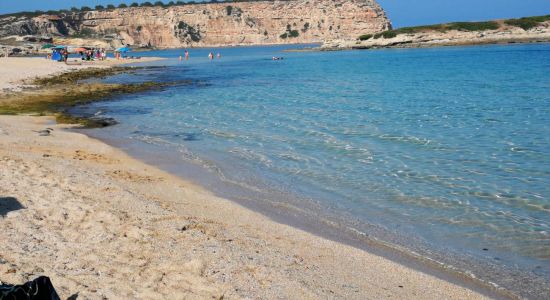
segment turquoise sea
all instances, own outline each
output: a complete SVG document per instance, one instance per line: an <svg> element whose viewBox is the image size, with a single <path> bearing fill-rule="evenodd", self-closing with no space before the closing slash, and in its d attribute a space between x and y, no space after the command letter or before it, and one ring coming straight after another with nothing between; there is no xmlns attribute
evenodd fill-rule
<svg viewBox="0 0 550 300"><path fill-rule="evenodd" d="M281 52L286 49L304 46L283 46L204 49L190 49L190 61L177 60L184 50L169 50L138 53L143 56L161 56L169 59L155 64L166 68L144 70L128 75L119 75L105 80L116 82L185 80L181 84L136 95L120 96L73 109L73 113L116 118L120 125L87 132L108 141L145 160L203 185L221 195L270 215L332 238L348 236L349 240L374 239L390 243L529 296L538 298L549 292L550 272L550 44L519 45L325 52ZM222 58L209 61L207 57L209 51L222 54ZM282 56L285 60L273 61L272 56Z"/></svg>

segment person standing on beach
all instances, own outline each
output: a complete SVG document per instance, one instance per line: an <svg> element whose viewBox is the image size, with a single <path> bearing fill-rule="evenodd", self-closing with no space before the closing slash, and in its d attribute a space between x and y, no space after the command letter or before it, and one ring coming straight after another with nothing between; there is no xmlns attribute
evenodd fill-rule
<svg viewBox="0 0 550 300"><path fill-rule="evenodd" d="M69 54L67 49L65 49L63 53L64 62L66 63L68 60L68 58Z"/></svg>

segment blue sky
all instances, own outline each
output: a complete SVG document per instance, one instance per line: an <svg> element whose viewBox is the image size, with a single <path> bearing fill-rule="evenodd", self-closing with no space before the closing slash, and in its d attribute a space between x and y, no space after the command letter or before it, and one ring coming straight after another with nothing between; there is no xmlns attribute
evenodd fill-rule
<svg viewBox="0 0 550 300"><path fill-rule="evenodd" d="M550 0L378 0L378 2L386 11L391 20L394 27L398 27L441 23L457 21L475 21L496 19L503 18L514 18L527 16L544 15L550 14Z"/></svg>
<svg viewBox="0 0 550 300"><path fill-rule="evenodd" d="M456 21L467 21L486 20L500 18L510 18L526 16L550 14L550 0L377 0L387 12L395 27L429 24ZM25 10L44 10L86 6L113 4L117 5L121 3L144 2L144 0L131 0L127 1L121 0L1 0L0 13L7 13Z"/></svg>

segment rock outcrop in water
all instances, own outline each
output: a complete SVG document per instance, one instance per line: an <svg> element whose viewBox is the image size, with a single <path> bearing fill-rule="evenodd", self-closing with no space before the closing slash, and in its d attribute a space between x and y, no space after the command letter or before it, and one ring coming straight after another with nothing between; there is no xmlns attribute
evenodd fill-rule
<svg viewBox="0 0 550 300"><path fill-rule="evenodd" d="M550 16L541 16L537 17L529 17L520 19L500 20L485 22L463 22L402 28L373 34L367 33L351 39L337 39L326 41L320 49L330 50L385 48L405 48L449 46L506 43L521 43L550 42Z"/></svg>
<svg viewBox="0 0 550 300"><path fill-rule="evenodd" d="M365 33L373 33L391 29L391 25L382 8L373 0L295 0L293 1L264 1L225 3L191 4L170 6L141 7L121 8L109 10L76 12L66 12L55 15L42 15L33 17L22 15L17 15L0 17L0 37L16 36L51 37L77 37L92 40L101 40L114 47L125 44L163 48L170 48L192 46L277 44L322 42L326 40L349 39Z"/></svg>

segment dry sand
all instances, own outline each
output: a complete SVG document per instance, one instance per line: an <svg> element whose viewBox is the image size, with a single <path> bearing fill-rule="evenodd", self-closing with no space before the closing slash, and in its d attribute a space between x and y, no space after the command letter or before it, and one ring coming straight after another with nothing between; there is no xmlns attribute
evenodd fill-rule
<svg viewBox="0 0 550 300"><path fill-rule="evenodd" d="M23 81L29 79L51 75L84 68L95 67L107 67L124 64L132 63L147 62L158 60L160 58L142 58L138 60L122 60L108 59L104 61L86 62L79 61L80 65L70 65L38 57L10 57L8 58L0 58L0 93L4 91L17 91L24 85ZM71 57L70 62L76 60Z"/></svg>
<svg viewBox="0 0 550 300"><path fill-rule="evenodd" d="M482 299L480 294L355 248L324 239L286 225L280 224L173 176L131 158L115 148L81 134L62 130L69 125L55 125L51 117L0 116L0 271L0 280L11 283L21 283L41 275L49 276L62 297L79 293L79 299L96 299L104 297L111 299L256 298L289 298L312 299L326 298L367 299ZM55 129L50 136L41 136L36 132L47 127Z"/></svg>

